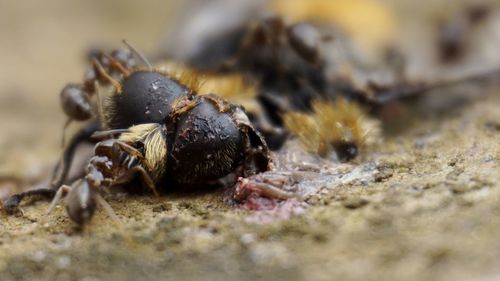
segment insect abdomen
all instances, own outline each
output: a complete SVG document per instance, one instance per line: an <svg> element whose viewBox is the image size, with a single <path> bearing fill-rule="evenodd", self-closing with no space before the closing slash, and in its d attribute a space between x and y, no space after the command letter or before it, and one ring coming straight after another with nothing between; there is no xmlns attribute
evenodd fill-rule
<svg viewBox="0 0 500 281"><path fill-rule="evenodd" d="M168 165L171 169L171 176L174 181L181 183L186 183L195 184L218 179L232 172L241 162L243 158L243 139L239 129L234 122L229 114L220 112L214 104L198 96L200 102L197 106L180 116L177 123L176 135L173 142L173 148L171 154L173 165Z"/></svg>

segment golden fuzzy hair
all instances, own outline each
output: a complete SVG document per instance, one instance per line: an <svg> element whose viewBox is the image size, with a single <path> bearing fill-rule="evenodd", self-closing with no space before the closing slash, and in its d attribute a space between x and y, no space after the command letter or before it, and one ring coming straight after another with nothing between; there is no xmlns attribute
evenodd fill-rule
<svg viewBox="0 0 500 281"><path fill-rule="evenodd" d="M127 143L135 143L140 142L144 144L144 149L145 167L155 181L159 180L165 170L167 151L167 146L166 139L162 131L162 127L160 124L152 123L150 124L143 124L130 127L127 132L121 134L119 139Z"/></svg>
<svg viewBox="0 0 500 281"><path fill-rule="evenodd" d="M234 103L243 105L247 111L254 112L260 111L260 106L255 98L257 94L256 84L252 85L246 82L242 74L206 74L204 78L203 82L199 91L200 95L215 94Z"/></svg>
<svg viewBox="0 0 500 281"><path fill-rule="evenodd" d="M155 70L156 71L179 82L181 84L191 90L192 94L197 94L202 86L204 82L204 75L200 72L193 69L183 64L172 62L161 62Z"/></svg>
<svg viewBox="0 0 500 281"><path fill-rule="evenodd" d="M173 76L180 83L185 86L189 89L194 93L199 93L201 88L204 83L204 81L203 76L199 73L195 71L189 69L185 69L175 73L177 73L177 74Z"/></svg>
<svg viewBox="0 0 500 281"><path fill-rule="evenodd" d="M237 96L241 96L250 98L254 98L256 95L256 89L245 82L244 77L240 74L208 74L203 76L204 81L200 90L200 94L205 94L214 93L221 97L228 99Z"/></svg>
<svg viewBox="0 0 500 281"><path fill-rule="evenodd" d="M159 69L160 72L174 78L187 87L200 95L214 94L230 101L244 106L247 111L254 112L260 111L260 106L255 98L257 94L257 86L253 83L248 83L242 74L230 74L204 73L181 64L168 62L164 62ZM179 73L176 75L172 75L172 73Z"/></svg>
<svg viewBox="0 0 500 281"><path fill-rule="evenodd" d="M316 100L312 102L313 113L292 112L284 114L284 121L285 125L290 132L298 137L307 150L324 157L332 150L334 145L352 143L361 148L374 139L370 135L378 131L374 125L364 115L361 109L358 105L349 102L342 98L338 98L336 102L328 102L320 100Z"/></svg>

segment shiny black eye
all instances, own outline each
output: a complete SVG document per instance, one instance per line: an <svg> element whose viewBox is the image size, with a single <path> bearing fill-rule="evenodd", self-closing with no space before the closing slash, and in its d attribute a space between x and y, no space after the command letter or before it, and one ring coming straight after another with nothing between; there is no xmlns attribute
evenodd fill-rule
<svg viewBox="0 0 500 281"><path fill-rule="evenodd" d="M134 125L148 123L162 123L170 113L173 102L178 98L189 93L188 89L177 81L157 72L145 71L136 71L122 80L122 93L111 96L106 106L108 128L127 128Z"/></svg>
<svg viewBox="0 0 500 281"><path fill-rule="evenodd" d="M351 160L355 158L358 154L358 147L356 144L348 142L349 143L339 143L333 144L333 146L337 155L338 159L343 162L346 162Z"/></svg>

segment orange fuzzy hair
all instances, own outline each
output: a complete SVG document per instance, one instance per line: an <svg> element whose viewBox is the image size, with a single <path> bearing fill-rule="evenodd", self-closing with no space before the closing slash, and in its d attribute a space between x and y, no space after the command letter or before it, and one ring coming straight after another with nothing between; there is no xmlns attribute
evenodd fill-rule
<svg viewBox="0 0 500 281"><path fill-rule="evenodd" d="M261 110L260 107L255 98L257 94L257 87L246 81L242 74L226 74L204 73L181 64L169 63L163 63L160 68L162 72L172 77L171 73L178 73L181 75L174 76L179 82L200 95L215 94L234 103L239 104L244 106L246 110L253 112L257 112Z"/></svg>
<svg viewBox="0 0 500 281"><path fill-rule="evenodd" d="M349 102L342 98L338 98L336 102L327 102L320 100L313 101L312 105L313 113L293 112L284 114L284 122L286 127L292 134L297 136L306 149L323 157L327 156L333 150L335 145L352 143L361 148L372 141L370 134L378 131L367 119L358 105Z"/></svg>
<svg viewBox="0 0 500 281"><path fill-rule="evenodd" d="M260 111L260 106L256 100L257 90L256 86L248 84L241 74L209 74L204 76L204 81L199 92L202 95L213 93L236 104L244 105L245 109L251 112L256 112Z"/></svg>
<svg viewBox="0 0 500 281"><path fill-rule="evenodd" d="M244 98L254 98L256 95L256 88L247 83L242 74L227 74L205 73L191 68L185 65L174 63L163 63L159 69L160 72L179 81L182 84L201 95L204 95L212 93L229 100ZM177 73L177 75L172 75L172 73Z"/></svg>

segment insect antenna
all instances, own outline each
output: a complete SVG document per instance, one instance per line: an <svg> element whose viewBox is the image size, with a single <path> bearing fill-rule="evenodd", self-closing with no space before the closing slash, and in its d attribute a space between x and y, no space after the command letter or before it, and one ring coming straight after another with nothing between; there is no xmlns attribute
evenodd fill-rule
<svg viewBox="0 0 500 281"><path fill-rule="evenodd" d="M124 45L126 45L129 50L143 61L144 64L148 66L148 67L151 72L153 69L152 65L151 64L142 53L141 53L125 39L122 40L122 41Z"/></svg>

